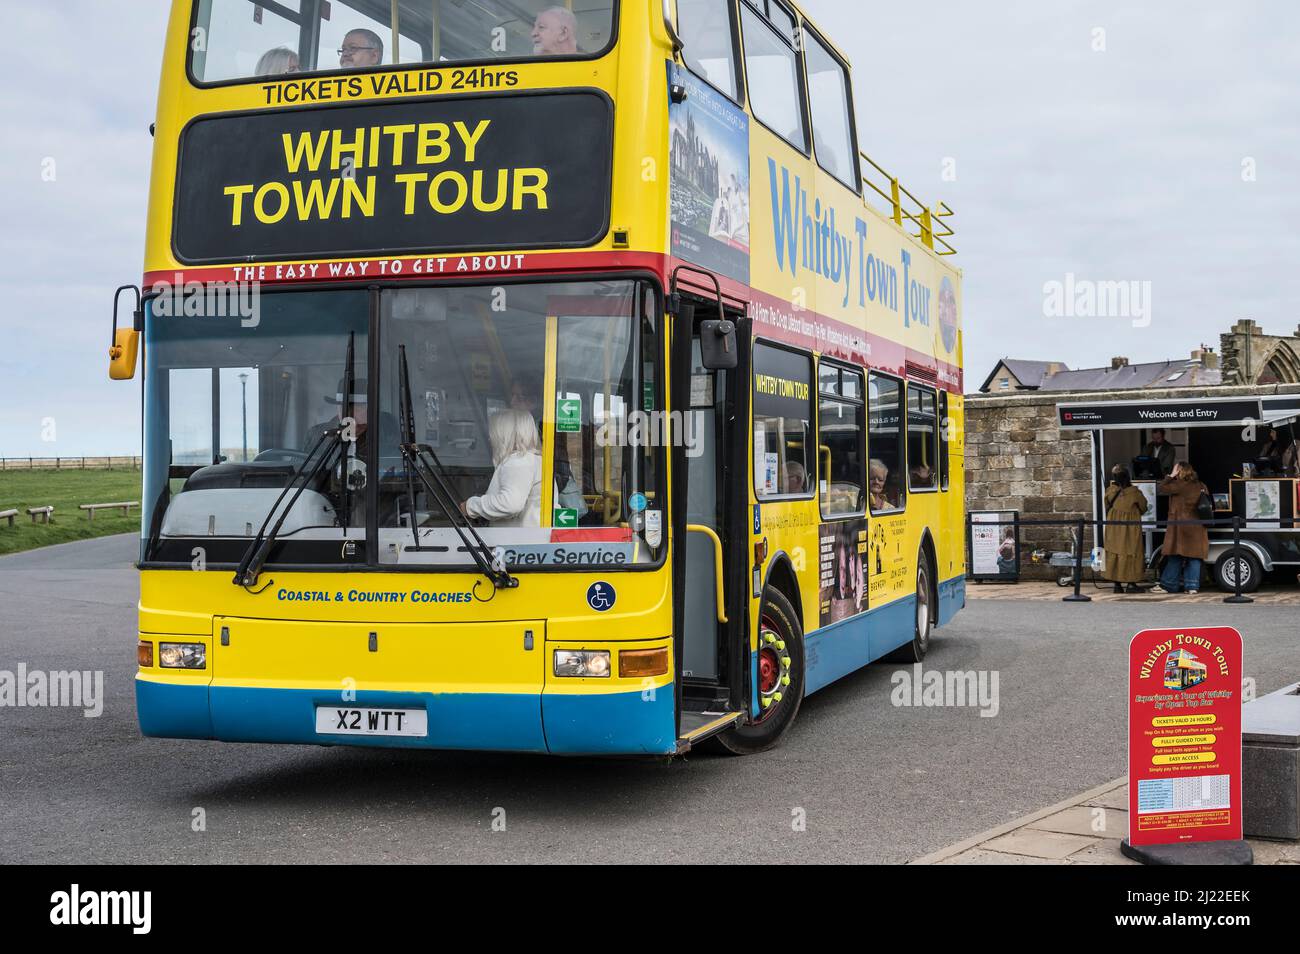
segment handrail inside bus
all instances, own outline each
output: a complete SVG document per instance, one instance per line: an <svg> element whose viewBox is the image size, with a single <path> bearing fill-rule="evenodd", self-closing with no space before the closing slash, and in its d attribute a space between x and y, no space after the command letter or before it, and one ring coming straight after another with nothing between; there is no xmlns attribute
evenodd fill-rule
<svg viewBox="0 0 1300 954"><path fill-rule="evenodd" d="M715 582L716 616L719 623L726 624L728 620L725 610L725 596L722 567L723 559L722 543L717 533L711 528L705 525L695 524L688 524L686 528L688 532L700 533L710 538L713 544L715 560Z"/></svg>

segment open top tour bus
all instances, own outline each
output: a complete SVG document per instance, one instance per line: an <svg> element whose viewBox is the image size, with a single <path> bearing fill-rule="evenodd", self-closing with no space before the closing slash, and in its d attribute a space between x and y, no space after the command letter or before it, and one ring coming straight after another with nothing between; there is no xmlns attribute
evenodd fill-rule
<svg viewBox="0 0 1300 954"><path fill-rule="evenodd" d="M114 323L111 376L130 379L143 361L144 490L136 703L145 735L230 741L378 745L574 754L676 754L711 736L730 752L758 752L782 738L806 695L882 656L920 661L933 632L964 604L961 276L948 262L947 206L924 207L859 151L848 63L824 34L784 0L174 0L163 53L143 281L132 322Z"/></svg>

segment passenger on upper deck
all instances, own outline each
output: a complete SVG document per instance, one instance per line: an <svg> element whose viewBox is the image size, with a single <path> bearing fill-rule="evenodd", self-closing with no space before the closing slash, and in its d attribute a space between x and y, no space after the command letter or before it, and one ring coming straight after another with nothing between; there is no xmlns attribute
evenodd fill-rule
<svg viewBox="0 0 1300 954"><path fill-rule="evenodd" d="M578 53L576 34L577 30L576 18L570 9L554 6L544 10L538 14L531 35L534 55L568 55Z"/></svg>
<svg viewBox="0 0 1300 954"><path fill-rule="evenodd" d="M293 51L284 45L270 49L259 58L254 71L255 76L269 76L300 72L299 56Z"/></svg>
<svg viewBox="0 0 1300 954"><path fill-rule="evenodd" d="M358 28L347 33L339 50L341 68L365 68L381 65L383 58L383 42L377 34L368 29Z"/></svg>

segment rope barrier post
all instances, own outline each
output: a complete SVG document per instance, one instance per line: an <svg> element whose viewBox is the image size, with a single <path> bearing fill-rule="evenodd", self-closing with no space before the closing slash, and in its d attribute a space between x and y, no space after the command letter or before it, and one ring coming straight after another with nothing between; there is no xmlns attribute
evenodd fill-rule
<svg viewBox="0 0 1300 954"><path fill-rule="evenodd" d="M1233 569L1234 589L1234 595L1225 598L1223 602L1231 604L1253 603L1254 599L1243 595L1241 591L1241 580L1243 568L1245 561L1239 557L1240 541L1240 529L1241 517L1235 513L1232 518L1233 524L1233 552L1232 559L1235 564Z"/></svg>
<svg viewBox="0 0 1300 954"><path fill-rule="evenodd" d="M1074 593L1062 599L1067 602L1091 602L1091 597L1081 593L1082 566L1082 551L1084 535L1084 518L1079 518L1077 525L1077 533L1075 561L1073 569Z"/></svg>

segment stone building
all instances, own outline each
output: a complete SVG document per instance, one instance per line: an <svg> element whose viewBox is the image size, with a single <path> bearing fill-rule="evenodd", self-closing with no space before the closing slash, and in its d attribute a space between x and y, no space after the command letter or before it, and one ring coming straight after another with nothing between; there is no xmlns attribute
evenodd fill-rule
<svg viewBox="0 0 1300 954"><path fill-rule="evenodd" d="M1232 385L1300 383L1300 328L1291 336L1266 335L1252 319L1241 319L1233 325L1231 331L1221 336L1221 348L1223 383Z"/></svg>
<svg viewBox="0 0 1300 954"><path fill-rule="evenodd" d="M1248 387L1143 387L1128 391L1065 391L1031 390L965 396L965 455L966 503L968 510L1016 510L1023 519L1093 519L1096 502L1093 441L1089 430L1061 430L1056 405L1076 402L1185 400L1189 398L1225 398L1300 393L1300 385L1254 386ZM1053 579L1062 571L1027 561L1034 550L1061 551L1069 549L1070 533L1067 527L1023 527L1021 531L1022 576L1031 579ZM1085 529L1084 554L1094 545L1091 529Z"/></svg>

